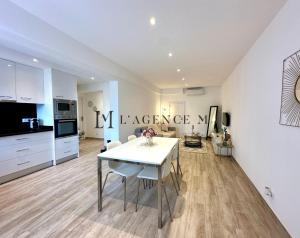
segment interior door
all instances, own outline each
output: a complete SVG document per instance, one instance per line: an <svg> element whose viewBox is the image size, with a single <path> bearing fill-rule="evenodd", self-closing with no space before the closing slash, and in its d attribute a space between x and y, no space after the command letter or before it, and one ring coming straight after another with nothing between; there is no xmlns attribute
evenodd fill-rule
<svg viewBox="0 0 300 238"><path fill-rule="evenodd" d="M103 93L99 91L95 92L92 92L82 95L83 101L82 100L83 108L82 106L83 121L83 125L85 132L86 137L97 138L104 138L104 129L99 127L101 127L103 122L102 121L100 114L103 113ZM97 115L96 111L100 112L98 119L98 126L97 123Z"/></svg>
<svg viewBox="0 0 300 238"><path fill-rule="evenodd" d="M178 128L177 129L177 136L183 136L185 133L185 127L183 123L183 117L185 114L185 103L183 102L170 102L169 105L169 109L171 118L170 122L170 126ZM176 117L176 121L177 123L174 122L174 117ZM181 123L178 123L179 122Z"/></svg>

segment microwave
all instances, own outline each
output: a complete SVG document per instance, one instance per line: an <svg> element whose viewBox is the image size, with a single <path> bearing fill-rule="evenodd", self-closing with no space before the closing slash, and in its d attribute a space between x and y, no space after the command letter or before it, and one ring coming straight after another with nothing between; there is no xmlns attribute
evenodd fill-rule
<svg viewBox="0 0 300 238"><path fill-rule="evenodd" d="M77 117L77 102L74 100L56 99L55 98L53 102L54 112L54 119L76 119Z"/></svg>

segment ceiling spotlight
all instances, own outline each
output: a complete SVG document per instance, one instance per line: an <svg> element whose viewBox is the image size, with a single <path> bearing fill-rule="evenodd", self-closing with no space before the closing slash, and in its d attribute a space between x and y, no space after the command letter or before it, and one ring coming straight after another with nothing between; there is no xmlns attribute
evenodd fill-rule
<svg viewBox="0 0 300 238"><path fill-rule="evenodd" d="M91 76L93 77L90 77L91 80L95 80L95 77Z"/></svg>
<svg viewBox="0 0 300 238"><path fill-rule="evenodd" d="M180 72L181 70L182 69L177 69L177 72Z"/></svg>
<svg viewBox="0 0 300 238"><path fill-rule="evenodd" d="M156 21L155 17L151 17L149 22L151 23L149 24L153 26L156 25Z"/></svg>
<svg viewBox="0 0 300 238"><path fill-rule="evenodd" d="M182 81L185 81L185 78L182 78Z"/></svg>
<svg viewBox="0 0 300 238"><path fill-rule="evenodd" d="M32 61L34 62L37 63L39 62L39 60L35 58L34 57Z"/></svg>
<svg viewBox="0 0 300 238"><path fill-rule="evenodd" d="M8 67L12 67L12 65L10 64L7 65Z"/></svg>
<svg viewBox="0 0 300 238"><path fill-rule="evenodd" d="M172 52L169 52L168 55L170 57L174 56L173 55Z"/></svg>

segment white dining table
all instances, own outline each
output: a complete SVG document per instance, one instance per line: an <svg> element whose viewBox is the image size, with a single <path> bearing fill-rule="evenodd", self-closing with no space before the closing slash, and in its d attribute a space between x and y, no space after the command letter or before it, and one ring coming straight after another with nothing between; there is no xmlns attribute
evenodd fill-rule
<svg viewBox="0 0 300 238"><path fill-rule="evenodd" d="M158 170L157 196L158 198L158 228L162 228L162 177L162 166L174 146L178 146L177 153L177 164L176 173L179 174L179 139L175 138L153 137L153 145L147 145L145 142L145 138L140 137L130 141L122 144L114 148L99 154L98 155L98 211L102 211L102 200L103 202L102 193L102 160L110 160L128 163L137 164L148 166L155 166Z"/></svg>

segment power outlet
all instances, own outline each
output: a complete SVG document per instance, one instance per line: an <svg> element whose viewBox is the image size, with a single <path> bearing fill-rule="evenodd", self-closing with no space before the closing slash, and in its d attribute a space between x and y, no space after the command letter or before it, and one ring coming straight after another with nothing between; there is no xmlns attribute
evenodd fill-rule
<svg viewBox="0 0 300 238"><path fill-rule="evenodd" d="M270 187L266 186L265 187L265 195L269 197L273 197L273 194Z"/></svg>

